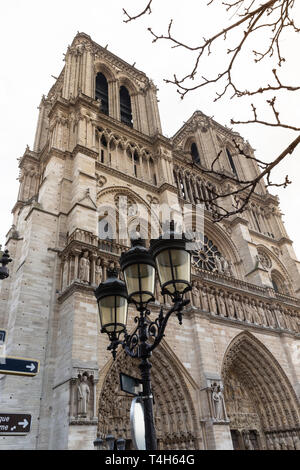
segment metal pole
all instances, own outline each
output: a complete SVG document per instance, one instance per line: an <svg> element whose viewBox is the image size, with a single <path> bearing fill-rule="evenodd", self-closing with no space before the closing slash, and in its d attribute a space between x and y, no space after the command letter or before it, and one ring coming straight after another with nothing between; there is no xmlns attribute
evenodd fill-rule
<svg viewBox="0 0 300 470"><path fill-rule="evenodd" d="M144 410L145 428L145 432L146 450L156 450L157 448L156 434L155 430L153 412L153 400L151 386L151 378L150 371L152 366L147 358L143 358L139 366L143 383L143 396Z"/></svg>

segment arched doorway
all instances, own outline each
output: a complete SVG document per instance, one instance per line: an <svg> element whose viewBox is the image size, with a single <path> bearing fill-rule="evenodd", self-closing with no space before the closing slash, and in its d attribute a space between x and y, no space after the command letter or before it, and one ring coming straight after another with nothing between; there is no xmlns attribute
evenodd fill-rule
<svg viewBox="0 0 300 470"><path fill-rule="evenodd" d="M248 332L244 332L237 336L229 346L226 352L223 364L222 375L224 386L224 396L229 419L234 449L281 449L295 449L299 446L300 428L299 402L293 389L285 373L274 357L261 342Z"/></svg>
<svg viewBox="0 0 300 470"><path fill-rule="evenodd" d="M175 363L170 353L166 351L161 344L155 351L151 360L152 385L153 389L155 425L158 444L158 449L202 449L202 442L197 424L196 413L184 374ZM122 351L104 374L99 400L99 418L98 433L102 438L111 433L117 438L124 438L126 442L126 449L133 449L131 438L130 423L129 416L132 397L120 391L119 376L120 372L136 377L140 377L138 366L139 361L131 359Z"/></svg>

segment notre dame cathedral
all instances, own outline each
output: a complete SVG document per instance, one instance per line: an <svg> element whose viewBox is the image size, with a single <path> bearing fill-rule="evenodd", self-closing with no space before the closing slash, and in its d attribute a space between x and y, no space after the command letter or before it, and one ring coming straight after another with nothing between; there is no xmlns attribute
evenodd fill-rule
<svg viewBox="0 0 300 470"><path fill-rule="evenodd" d="M133 449L129 416L132 397L120 390L119 372L139 377L138 363L119 349L115 362L107 350L108 340L100 331L98 309L94 293L96 286L106 278L107 268L112 264L118 268L119 256L129 245L129 237L123 233L113 236L107 213L99 208L117 207L121 195L131 203L127 215L129 228L139 220L139 204L149 209L152 203L182 206L204 201L204 241L199 249L192 252L192 289L181 327L175 317L170 317L164 340L151 356L155 422L159 449L272 449L300 449L300 266L282 221L278 198L270 194L261 180L246 211L214 223L214 205L209 203L210 195L231 186L230 175L252 179L260 172L255 161L238 157L233 139L253 155L253 149L239 135L197 110L172 138L164 137L161 127L155 85L146 75L96 43L87 34L78 33L66 51L64 68L47 96L42 96L33 150L27 147L19 162L19 193L13 209L13 224L7 235L7 247L12 258L9 278L1 281L0 328L7 331L5 350L8 356L34 358L40 362L40 372L34 377L0 375L1 412L26 413L32 416L31 430L25 435L0 435L0 449L92 449L96 436L103 438L109 434L126 440L126 449ZM168 301L157 287L156 301L151 304L151 315L155 316ZM205 173L218 153L222 152L218 168L228 179ZM133 330L135 311L129 308L128 330Z"/></svg>

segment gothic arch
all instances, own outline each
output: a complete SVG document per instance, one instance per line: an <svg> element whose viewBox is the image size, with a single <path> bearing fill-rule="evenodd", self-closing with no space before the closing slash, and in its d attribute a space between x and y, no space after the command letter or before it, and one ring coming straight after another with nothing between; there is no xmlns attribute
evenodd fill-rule
<svg viewBox="0 0 300 470"><path fill-rule="evenodd" d="M287 294L291 294L292 282L287 270L283 264L275 254L269 249L266 246L262 245L257 245L257 248L258 254L263 253L261 254L265 254L270 258L271 262L271 266L267 267L269 271L271 278L274 273L276 279L277 278L280 279L284 282L285 286L284 285Z"/></svg>
<svg viewBox="0 0 300 470"><path fill-rule="evenodd" d="M282 368L269 350L256 338L250 332L242 332L232 340L225 353L222 368L222 377L225 388L225 391L233 376L239 382L241 387L250 399L252 405L256 415L256 430L260 435L261 441L264 447L266 441L266 437L271 433L281 438L283 432L289 437L293 431L300 426L299 402L292 386L288 378ZM247 410L239 409L237 415L226 409L232 422L231 426L235 426L238 420L246 418ZM244 426L248 433L247 426L251 426L251 412L248 417L250 420L250 425L246 420ZM235 397L235 403L241 403L240 397Z"/></svg>
<svg viewBox="0 0 300 470"><path fill-rule="evenodd" d="M126 87L130 95L130 97L134 94L138 93L137 87L136 86L133 82L132 80L131 80L127 77L123 75L120 75L118 79L119 88L122 86Z"/></svg>
<svg viewBox="0 0 300 470"><path fill-rule="evenodd" d="M119 214L118 208L114 202L114 197L118 194L122 195L127 196L128 202L132 201L139 204L143 205L147 211L148 217L148 233L150 239L151 233L151 225L152 221L155 225L154 230L156 237L161 231L161 227L160 223L158 219L151 209L150 204L141 197L139 195L128 188L121 186L115 186L112 188L105 188L97 193L97 205L99 205L100 201L105 205L106 204L109 206L113 205L115 208L117 220L117 226L118 228ZM106 202L107 195L109 199L109 202ZM141 218L144 216L141 214ZM129 224L129 217L128 222Z"/></svg>
<svg viewBox="0 0 300 470"><path fill-rule="evenodd" d="M115 79L114 73L113 72L111 68L106 64L102 62L96 60L94 69L95 71L95 78L98 73L101 73L106 77L107 81L111 81Z"/></svg>
<svg viewBox="0 0 300 470"><path fill-rule="evenodd" d="M197 423L197 416L189 389L196 389L196 385L166 346L162 344L155 351L151 359L152 367L151 371L153 392L155 402L154 407L155 425L159 449L199 449L201 445L201 440ZM125 438L128 443L131 439L129 416L130 406L132 398L120 391L119 378L119 373L122 372L132 376L139 377L140 375L138 367L139 361L126 356L125 351L120 351L115 362L111 361L100 373L99 405L98 410L99 417L98 432L102 437L111 432L116 436Z"/></svg>

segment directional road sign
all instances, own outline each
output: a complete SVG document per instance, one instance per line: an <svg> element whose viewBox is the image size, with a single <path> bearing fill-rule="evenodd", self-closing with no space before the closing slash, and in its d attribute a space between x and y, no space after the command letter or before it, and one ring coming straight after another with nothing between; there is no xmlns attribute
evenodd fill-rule
<svg viewBox="0 0 300 470"><path fill-rule="evenodd" d="M28 376L34 376L38 374L39 370L39 361L33 360L34 359L22 358L14 357L0 356L0 373L5 374L17 375Z"/></svg>
<svg viewBox="0 0 300 470"><path fill-rule="evenodd" d="M6 336L6 330L0 330L0 344L5 342Z"/></svg>
<svg viewBox="0 0 300 470"><path fill-rule="evenodd" d="M31 421L31 414L18 414L4 413L0 412L0 435L15 435L26 434L30 431Z"/></svg>

